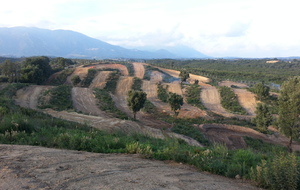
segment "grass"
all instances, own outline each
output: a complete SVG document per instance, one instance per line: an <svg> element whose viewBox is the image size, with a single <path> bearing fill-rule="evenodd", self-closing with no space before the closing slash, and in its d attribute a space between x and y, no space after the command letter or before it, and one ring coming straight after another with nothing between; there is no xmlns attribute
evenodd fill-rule
<svg viewBox="0 0 300 190"><path fill-rule="evenodd" d="M98 107L102 110L110 113L114 116L121 119L129 119L129 117L124 113L118 109L115 105L115 103L112 98L110 94L107 90L95 88L94 91L95 96L98 100Z"/></svg>
<svg viewBox="0 0 300 190"><path fill-rule="evenodd" d="M299 167L300 169L299 157L294 154L290 154L279 148L272 149L265 143L256 140L244 138L249 147L248 149L230 150L225 146L217 144L205 147L196 147L188 145L182 140L167 138L169 139L157 139L140 134L128 135L121 133L116 133L112 134L97 130L92 128L87 125L80 124L55 118L37 111L18 107L13 104L12 98L16 91L25 85L10 85L0 92L0 107L7 109L0 117L0 143L9 144L13 144L32 145L85 151L103 153L128 153L133 154L137 153L147 158L162 160L171 160L192 165L196 167L200 170L230 177L234 177L238 175L246 179L250 179L262 187L276 189L297 189L299 182ZM176 119L176 125L173 130L184 133L195 138L202 138L200 133L197 134L196 129L184 124L188 121ZM191 123L197 120L192 120Z"/></svg>
<svg viewBox="0 0 300 190"><path fill-rule="evenodd" d="M117 83L121 75L119 71L115 71L111 73L107 80L107 81L106 85L104 89L105 89L113 93L114 93L117 85Z"/></svg>
<svg viewBox="0 0 300 190"><path fill-rule="evenodd" d="M50 81L49 85L63 85L65 82L68 76L69 76L73 73L75 69L66 69L64 70L52 80Z"/></svg>
<svg viewBox="0 0 300 190"><path fill-rule="evenodd" d="M221 99L221 103L223 107L231 112L236 114L240 114L245 115L246 113L246 112L241 106L238 101L237 97L231 88L224 86L223 86L219 87L219 88Z"/></svg>
<svg viewBox="0 0 300 190"><path fill-rule="evenodd" d="M58 111L67 110L72 109L73 107L72 97L71 93L72 89L72 86L65 85L61 85L46 91L44 93L39 99L39 108L43 109L47 108L51 108Z"/></svg>
<svg viewBox="0 0 300 190"><path fill-rule="evenodd" d="M93 69L89 69L88 72L87 76L82 80L80 84L81 84L82 87L89 87L97 73L97 70Z"/></svg>

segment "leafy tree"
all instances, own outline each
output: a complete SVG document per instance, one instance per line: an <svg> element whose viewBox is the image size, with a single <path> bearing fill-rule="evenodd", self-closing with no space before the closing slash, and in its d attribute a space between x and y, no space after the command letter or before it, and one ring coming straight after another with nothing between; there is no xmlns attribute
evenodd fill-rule
<svg viewBox="0 0 300 190"><path fill-rule="evenodd" d="M65 67L76 64L70 59L68 59L61 57L59 57L54 59L50 62L50 67L51 65L52 69L59 70L63 70Z"/></svg>
<svg viewBox="0 0 300 190"><path fill-rule="evenodd" d="M260 100L264 99L265 98L269 97L269 93L270 89L268 86L264 85L264 83L258 83L256 84L255 84L253 88L253 92L257 95L257 99Z"/></svg>
<svg viewBox="0 0 300 190"><path fill-rule="evenodd" d="M179 113L179 109L180 111L182 104L183 106L183 97L175 93L170 92L169 95L168 102L171 107L171 110L174 111L176 117L177 117Z"/></svg>
<svg viewBox="0 0 300 190"><path fill-rule="evenodd" d="M18 81L20 77L20 65L17 63L13 62L10 60L5 60L5 61L1 66L1 73L5 76L7 77L9 82L18 82Z"/></svg>
<svg viewBox="0 0 300 190"><path fill-rule="evenodd" d="M267 105L265 104L259 103L256 108L255 114L256 112L256 118L255 116L254 121L258 130L262 132L266 132L267 131L267 127L272 123L273 119L273 118L269 110Z"/></svg>
<svg viewBox="0 0 300 190"><path fill-rule="evenodd" d="M189 77L190 77L188 72L186 70L182 70L179 75L179 77L180 77L182 82L186 81Z"/></svg>
<svg viewBox="0 0 300 190"><path fill-rule="evenodd" d="M134 119L136 119L136 113L142 109L147 98L147 94L146 93L142 91L130 90L128 93L127 104L131 110L132 110L134 115Z"/></svg>
<svg viewBox="0 0 300 190"><path fill-rule="evenodd" d="M292 140L300 137L300 116L299 118L300 112L300 77L298 76L296 77L290 78L290 79L283 83L282 87L281 88L279 99L279 116L278 123L280 131L288 137L290 138L290 140L287 146L289 151L291 152L292 150L291 148Z"/></svg>
<svg viewBox="0 0 300 190"><path fill-rule="evenodd" d="M23 82L34 83L40 84L47 80L50 75L51 75L52 71L52 70L49 64L49 58L44 56L40 56L42 57L36 57L26 58L26 59L21 69L22 79Z"/></svg>
<svg viewBox="0 0 300 190"><path fill-rule="evenodd" d="M77 75L73 76L71 79L72 83L74 86L78 85L81 81L80 77Z"/></svg>

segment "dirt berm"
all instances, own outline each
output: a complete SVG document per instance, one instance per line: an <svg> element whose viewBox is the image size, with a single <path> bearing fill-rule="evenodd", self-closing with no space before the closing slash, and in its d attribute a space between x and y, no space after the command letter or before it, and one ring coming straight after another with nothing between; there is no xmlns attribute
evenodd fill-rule
<svg viewBox="0 0 300 190"><path fill-rule="evenodd" d="M136 189L141 189L145 190L150 189L183 189L190 190L194 189L217 190L256 190L257 188L240 180L231 179L202 172L198 172L195 168L178 163L157 161L144 159L137 155L115 154L102 154L65 150L53 149L38 147L10 145L0 145L0 190L7 190L34 189L50 189L59 190L63 189L82 190L92 190L97 189L108 190L113 189L117 190Z"/></svg>

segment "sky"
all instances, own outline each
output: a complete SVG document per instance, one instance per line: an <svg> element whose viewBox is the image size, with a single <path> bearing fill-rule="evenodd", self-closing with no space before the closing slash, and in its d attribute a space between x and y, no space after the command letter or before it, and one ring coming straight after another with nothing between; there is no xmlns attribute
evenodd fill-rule
<svg viewBox="0 0 300 190"><path fill-rule="evenodd" d="M109 43L129 48L143 49L147 47L156 48L183 45L191 47L209 56L218 57L275 57L300 56L300 40L299 9L300 1L296 0L51 0L47 1L37 0L10 0L1 3L0 12L0 27L28 26L54 30L59 29L73 30Z"/></svg>

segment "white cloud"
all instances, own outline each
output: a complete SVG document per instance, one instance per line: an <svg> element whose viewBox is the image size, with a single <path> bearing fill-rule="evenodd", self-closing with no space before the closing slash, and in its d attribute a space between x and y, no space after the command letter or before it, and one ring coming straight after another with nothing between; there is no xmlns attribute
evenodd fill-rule
<svg viewBox="0 0 300 190"><path fill-rule="evenodd" d="M298 10L299 4L297 0L242 0L200 0L188 0L184 1L178 0L130 0L126 1L120 0L109 1L105 0L53 0L49 1L31 0L11 0L1 4L0 13L1 21L0 26L32 26L53 29L70 29L120 45L129 46L142 46L187 44L206 54L214 56L279 56L298 55L300 40L300 27L298 27Z"/></svg>

